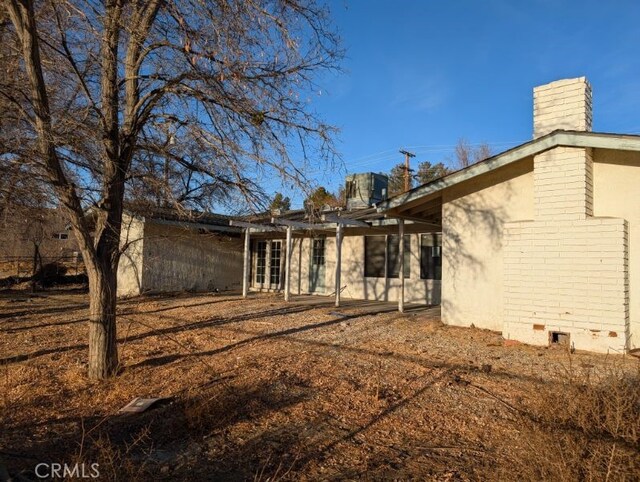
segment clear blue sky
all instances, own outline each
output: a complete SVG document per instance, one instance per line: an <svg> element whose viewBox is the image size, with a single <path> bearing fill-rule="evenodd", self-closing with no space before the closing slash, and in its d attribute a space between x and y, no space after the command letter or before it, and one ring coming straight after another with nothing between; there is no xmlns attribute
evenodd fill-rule
<svg viewBox="0 0 640 482"><path fill-rule="evenodd" d="M484 0L434 1L330 0L332 15L347 51L343 74L322 78L323 94L314 102L315 108L325 120L341 128L338 144L346 172L386 171L403 159L397 150L403 146L418 154L413 162L447 160L459 138L464 137L472 144L486 142L497 152L532 139L532 87L562 78L587 76L594 90L594 131L640 133L640 1ZM341 184L344 173L334 170L329 173L318 171L314 174L316 181L334 190Z"/></svg>

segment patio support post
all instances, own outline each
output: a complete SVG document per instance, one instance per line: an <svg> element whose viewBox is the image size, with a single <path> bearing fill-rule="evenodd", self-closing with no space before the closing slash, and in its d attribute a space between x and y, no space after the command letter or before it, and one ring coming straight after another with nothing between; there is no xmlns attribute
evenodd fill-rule
<svg viewBox="0 0 640 482"><path fill-rule="evenodd" d="M339 307L340 305L341 278L341 249L343 233L342 232L343 228L342 224L338 223L336 229L336 254L335 277L335 307Z"/></svg>
<svg viewBox="0 0 640 482"><path fill-rule="evenodd" d="M243 279L243 290L242 294L243 298L246 298L248 294L249 278L250 254L250 227L245 228L244 251Z"/></svg>
<svg viewBox="0 0 640 482"><path fill-rule="evenodd" d="M404 293L405 289L404 266L405 262L404 255L404 220L399 218L398 222L399 238L399 271L400 287L400 291L398 299L398 309L400 313L404 313Z"/></svg>
<svg viewBox="0 0 640 482"><path fill-rule="evenodd" d="M290 301L290 273L291 269L292 247L292 231L293 227L289 225L286 229L286 247L285 270L285 290L284 297L285 301Z"/></svg>

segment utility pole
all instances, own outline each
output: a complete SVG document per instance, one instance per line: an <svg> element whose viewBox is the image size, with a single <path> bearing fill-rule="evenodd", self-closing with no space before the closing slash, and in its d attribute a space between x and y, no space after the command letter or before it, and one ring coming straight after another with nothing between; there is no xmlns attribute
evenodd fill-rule
<svg viewBox="0 0 640 482"><path fill-rule="evenodd" d="M404 192L410 191L410 171L411 173L410 164L410 158L415 157L415 154L402 149L398 152L405 155L404 179Z"/></svg>

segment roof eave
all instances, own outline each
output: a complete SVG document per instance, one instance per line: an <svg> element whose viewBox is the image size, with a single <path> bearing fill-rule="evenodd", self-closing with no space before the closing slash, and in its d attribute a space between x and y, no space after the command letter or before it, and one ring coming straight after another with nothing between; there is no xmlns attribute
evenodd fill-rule
<svg viewBox="0 0 640 482"><path fill-rule="evenodd" d="M572 131L555 131L549 134L516 147L461 170L380 203L376 206L378 212L386 212L423 197L436 193L454 185L497 169L530 156L536 155L556 147L577 147L640 151L640 136Z"/></svg>

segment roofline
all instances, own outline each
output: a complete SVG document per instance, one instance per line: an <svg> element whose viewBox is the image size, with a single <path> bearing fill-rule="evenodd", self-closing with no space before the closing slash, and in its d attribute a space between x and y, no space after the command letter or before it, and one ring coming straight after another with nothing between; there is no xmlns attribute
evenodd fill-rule
<svg viewBox="0 0 640 482"><path fill-rule="evenodd" d="M183 220L184 221L174 220L169 220L144 216L140 216L144 221L162 225L175 226L184 229L188 229L192 230L201 229L208 231L215 231L229 233L241 234L242 230L239 228L231 226L218 225L198 222Z"/></svg>
<svg viewBox="0 0 640 482"><path fill-rule="evenodd" d="M556 130L546 135L515 147L465 168L377 204L376 207L378 212L385 212L439 191L533 155L536 155L556 147L574 147L595 148L640 151L640 136L623 134L598 133L579 131Z"/></svg>

